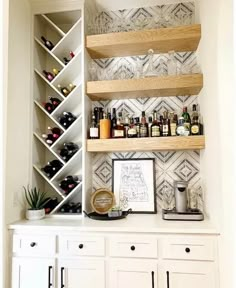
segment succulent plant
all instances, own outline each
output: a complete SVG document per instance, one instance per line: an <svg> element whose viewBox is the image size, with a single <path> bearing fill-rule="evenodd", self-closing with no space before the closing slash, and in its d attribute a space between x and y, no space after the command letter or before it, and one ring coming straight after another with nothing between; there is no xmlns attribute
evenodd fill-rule
<svg viewBox="0 0 236 288"><path fill-rule="evenodd" d="M28 209L33 210L38 210L43 209L46 203L49 202L50 198L51 197L46 197L47 193L45 192L41 192L39 188L38 190L36 187L30 189L28 185L27 188L23 187L25 195L26 200L30 208Z"/></svg>

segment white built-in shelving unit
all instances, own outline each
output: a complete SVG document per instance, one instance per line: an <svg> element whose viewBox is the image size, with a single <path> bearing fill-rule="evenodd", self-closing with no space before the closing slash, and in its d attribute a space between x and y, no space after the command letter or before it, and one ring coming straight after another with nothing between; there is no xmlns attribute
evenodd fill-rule
<svg viewBox="0 0 236 288"><path fill-rule="evenodd" d="M34 18L34 42L33 40L34 53L33 57L34 61L33 68L34 73L33 96L33 123L32 172L32 185L40 188L50 193L52 197L57 197L59 204L49 215L60 215L59 211L62 206L68 202L81 202L83 207L83 189L84 171L83 162L85 142L84 135L84 88L84 54L83 9L77 10L35 15ZM67 195L60 188L59 184L67 175L78 175L82 177L82 182L77 185L72 192ZM60 150L65 142L72 142L78 144L80 148L78 152L66 163L60 156ZM59 127L62 131L62 135L51 146L47 144L41 135L48 132L47 127ZM50 180L41 169L51 160L58 160L64 165ZM67 129L63 128L58 121L63 112L71 112L77 117L76 121ZM50 114L44 108L44 103L49 101L49 96L58 98L62 101L58 107ZM67 87L71 83L77 86L66 98L58 88L59 84ZM43 70L52 72L54 67L61 72L50 82L43 76ZM54 44L54 48L50 51L41 40L41 36L43 36ZM62 57L68 57L71 50L75 55L66 66ZM73 215L78 216L78 214Z"/></svg>

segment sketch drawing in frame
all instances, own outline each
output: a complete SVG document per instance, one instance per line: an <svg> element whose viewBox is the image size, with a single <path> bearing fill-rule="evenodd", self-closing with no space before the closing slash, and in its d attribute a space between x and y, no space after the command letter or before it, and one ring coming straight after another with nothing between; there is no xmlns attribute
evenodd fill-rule
<svg viewBox="0 0 236 288"><path fill-rule="evenodd" d="M133 213L143 213L147 214L152 213L157 213L156 207L155 186L155 175L154 171L155 163L155 159L151 158L148 159L142 158L138 159L113 159L112 164L112 190L115 194L116 204L118 206L123 210L127 210L131 208Z"/></svg>

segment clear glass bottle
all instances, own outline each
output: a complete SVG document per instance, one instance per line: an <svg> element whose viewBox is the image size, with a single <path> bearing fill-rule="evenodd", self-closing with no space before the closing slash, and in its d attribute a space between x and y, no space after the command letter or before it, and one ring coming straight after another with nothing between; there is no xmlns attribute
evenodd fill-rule
<svg viewBox="0 0 236 288"><path fill-rule="evenodd" d="M142 115L140 127L140 136L141 138L146 137L148 137L148 123L147 125L146 120L145 111L142 111Z"/></svg>
<svg viewBox="0 0 236 288"><path fill-rule="evenodd" d="M185 131L186 131L184 123L185 121L183 117L179 117L178 122L177 128L176 130L176 134L179 136L185 136Z"/></svg>
<svg viewBox="0 0 236 288"><path fill-rule="evenodd" d="M176 136L177 122L177 114L174 114L174 112L170 112L170 135L172 136Z"/></svg>
<svg viewBox="0 0 236 288"><path fill-rule="evenodd" d="M148 65L145 71L144 72L144 76L147 77L156 77L157 75L157 71L155 70L154 63L154 51L153 49L149 49L148 52Z"/></svg>
<svg viewBox="0 0 236 288"><path fill-rule="evenodd" d="M172 76L177 75L177 62L175 58L175 51L170 51L168 52L169 58L167 62L168 75Z"/></svg>

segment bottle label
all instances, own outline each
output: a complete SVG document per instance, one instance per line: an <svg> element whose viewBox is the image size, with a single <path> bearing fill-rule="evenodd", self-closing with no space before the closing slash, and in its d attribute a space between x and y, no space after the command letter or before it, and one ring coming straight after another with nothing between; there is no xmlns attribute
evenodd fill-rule
<svg viewBox="0 0 236 288"><path fill-rule="evenodd" d="M169 131L168 126L166 123L165 126L164 124L162 129L164 130L162 131L164 136L168 136L168 131L169 133L168 129Z"/></svg>
<svg viewBox="0 0 236 288"><path fill-rule="evenodd" d="M153 126L151 129L151 136L154 137L159 137L160 135L160 130L159 126Z"/></svg>
<svg viewBox="0 0 236 288"><path fill-rule="evenodd" d="M191 128L191 134L195 135L193 134L199 134L199 126L197 125L193 125Z"/></svg>
<svg viewBox="0 0 236 288"><path fill-rule="evenodd" d="M140 129L140 137L147 137L147 127L145 126L141 126Z"/></svg>
<svg viewBox="0 0 236 288"><path fill-rule="evenodd" d="M114 132L114 136L115 138L118 137L124 137L124 130L116 130L115 128Z"/></svg>
<svg viewBox="0 0 236 288"><path fill-rule="evenodd" d="M176 131L178 135L183 136L184 136L185 132L185 127L183 126L178 126Z"/></svg>
<svg viewBox="0 0 236 288"><path fill-rule="evenodd" d="M130 128L128 131L128 135L133 136L137 134L137 132L135 128Z"/></svg>
<svg viewBox="0 0 236 288"><path fill-rule="evenodd" d="M98 128L90 128L90 138L98 138Z"/></svg>
<svg viewBox="0 0 236 288"><path fill-rule="evenodd" d="M171 132L171 136L176 136L176 130L177 126L176 123L172 123L170 124Z"/></svg>
<svg viewBox="0 0 236 288"><path fill-rule="evenodd" d="M184 125L185 128L190 131L190 123L189 122L185 122Z"/></svg>

